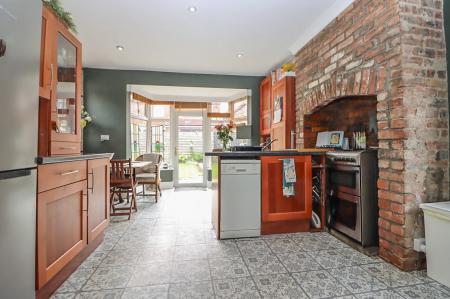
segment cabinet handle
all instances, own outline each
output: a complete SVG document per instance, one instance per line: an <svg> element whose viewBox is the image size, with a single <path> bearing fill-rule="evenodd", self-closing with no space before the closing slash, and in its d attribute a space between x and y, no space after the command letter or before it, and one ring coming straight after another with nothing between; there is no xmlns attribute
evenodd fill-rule
<svg viewBox="0 0 450 299"><path fill-rule="evenodd" d="M81 171L79 170L71 170L73 171L64 172L60 173L61 176L65 176L78 173Z"/></svg>
<svg viewBox="0 0 450 299"><path fill-rule="evenodd" d="M60 147L60 149L65 150L74 150L77 148L75 147Z"/></svg>
<svg viewBox="0 0 450 299"><path fill-rule="evenodd" d="M95 184L94 181L94 175L93 171L89 173L88 174L92 176L92 187L88 188L90 187L87 188L93 192Z"/></svg>
<svg viewBox="0 0 450 299"><path fill-rule="evenodd" d="M51 74L50 81L50 90L54 89L53 88L54 72L54 66L52 63L50 66L50 72L51 70L50 76Z"/></svg>

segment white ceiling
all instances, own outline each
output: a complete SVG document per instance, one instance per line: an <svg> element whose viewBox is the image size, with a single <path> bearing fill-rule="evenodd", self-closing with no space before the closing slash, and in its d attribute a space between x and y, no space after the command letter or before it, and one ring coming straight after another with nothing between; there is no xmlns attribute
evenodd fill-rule
<svg viewBox="0 0 450 299"><path fill-rule="evenodd" d="M189 102L226 102L247 96L251 96L251 90L243 89L217 88L189 87L167 86L145 85L128 85L128 91L135 92L148 98L157 101L166 101Z"/></svg>
<svg viewBox="0 0 450 299"><path fill-rule="evenodd" d="M276 65L290 57L346 7L352 0L93 0L62 0L63 7L72 14L79 32L78 36L83 44L83 66L88 67L201 73L220 74L263 75ZM191 6L197 7L197 13L190 13L187 8ZM117 44L126 47L122 53L116 50ZM237 53L243 53L243 58L237 58Z"/></svg>

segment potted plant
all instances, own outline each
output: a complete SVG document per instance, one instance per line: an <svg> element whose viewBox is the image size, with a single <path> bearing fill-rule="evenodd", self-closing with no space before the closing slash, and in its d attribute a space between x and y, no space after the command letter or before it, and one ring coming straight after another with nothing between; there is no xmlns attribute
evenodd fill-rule
<svg viewBox="0 0 450 299"><path fill-rule="evenodd" d="M227 150L229 141L233 141L233 137L231 136L232 130L236 126L233 124L234 123L230 121L230 123L225 125L221 124L215 126L215 128L217 132L218 139L222 142L222 146L224 151Z"/></svg>

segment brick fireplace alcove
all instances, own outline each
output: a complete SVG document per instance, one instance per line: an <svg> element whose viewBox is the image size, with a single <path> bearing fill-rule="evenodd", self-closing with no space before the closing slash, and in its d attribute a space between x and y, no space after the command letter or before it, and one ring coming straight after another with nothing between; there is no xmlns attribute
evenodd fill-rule
<svg viewBox="0 0 450 299"><path fill-rule="evenodd" d="M448 99L444 33L443 26L443 0L357 0L298 52L293 61L296 65L296 102L298 147L311 146L311 122L317 109L344 98L369 96L376 100L376 115L379 167L378 189L380 256L404 270L416 269L423 265L423 255L412 250L414 237L423 237L423 219L419 207L419 203L448 200L449 182L448 159Z"/></svg>

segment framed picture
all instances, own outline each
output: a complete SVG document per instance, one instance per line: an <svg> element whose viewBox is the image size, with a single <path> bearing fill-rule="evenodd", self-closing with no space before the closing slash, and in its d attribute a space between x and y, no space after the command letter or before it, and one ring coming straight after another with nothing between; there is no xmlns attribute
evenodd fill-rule
<svg viewBox="0 0 450 299"><path fill-rule="evenodd" d="M275 100L274 98L274 110L273 123L277 123L281 122L282 118L283 104L283 97L279 96L276 96Z"/></svg>

